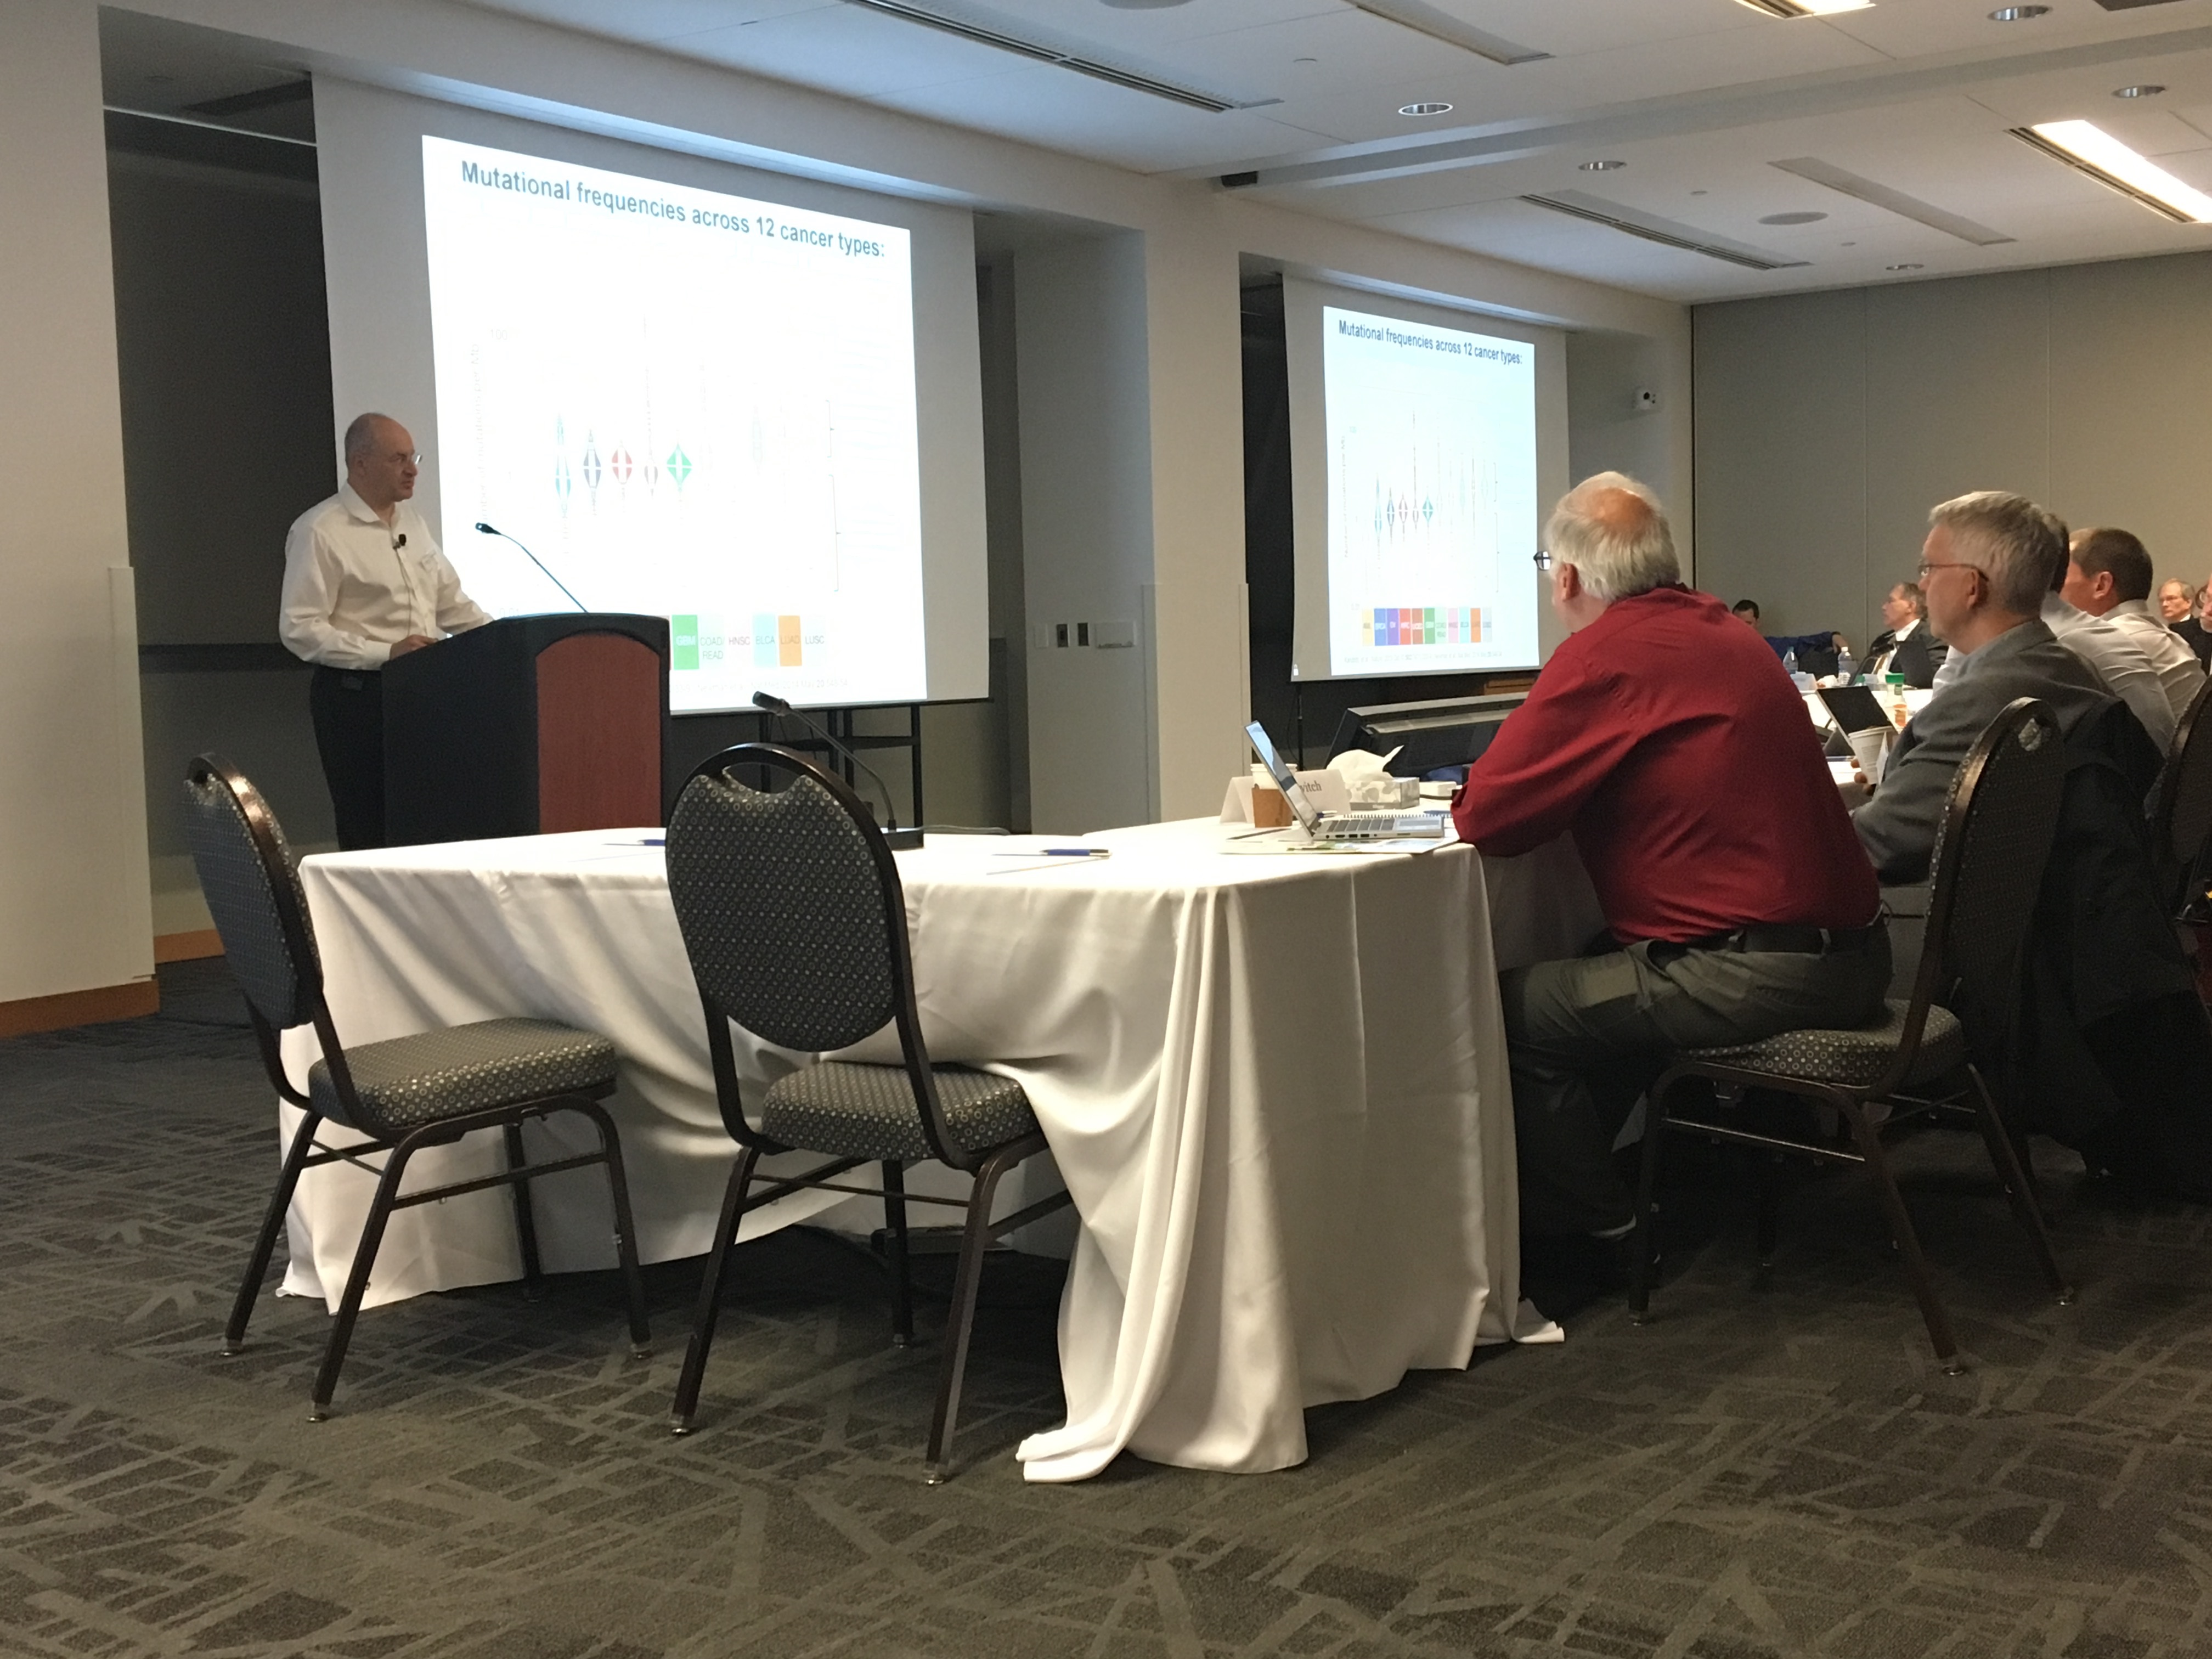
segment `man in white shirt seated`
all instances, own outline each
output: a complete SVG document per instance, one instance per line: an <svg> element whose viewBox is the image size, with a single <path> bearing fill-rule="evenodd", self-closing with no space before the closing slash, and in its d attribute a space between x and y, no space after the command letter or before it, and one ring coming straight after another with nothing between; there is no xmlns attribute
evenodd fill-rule
<svg viewBox="0 0 2212 1659"><path fill-rule="evenodd" d="M374 848L385 844L381 672L388 660L492 619L462 592L459 578L411 501L420 459L409 431L388 416L371 413L356 417L345 434L346 481L337 494L301 515L288 533L278 627L285 647L315 666L309 698L318 747L333 805L341 849Z"/></svg>
<svg viewBox="0 0 2212 1659"><path fill-rule="evenodd" d="M2206 682L2206 672L2188 644L2149 609L2154 570L2150 556L2136 536L2119 528L2097 527L2075 531L2069 539L2069 563L2062 594L2076 609L2119 627L2141 647L2156 672L2177 723Z"/></svg>
<svg viewBox="0 0 2212 1659"><path fill-rule="evenodd" d="M1917 583L1907 581L1894 585L1881 608L1887 629L1871 642L1864 671L1869 681L1877 681L1890 673L1899 674L1907 687L1924 690L1933 685L1935 674L1948 655L1948 646L1936 639L1926 625L1925 597Z"/></svg>

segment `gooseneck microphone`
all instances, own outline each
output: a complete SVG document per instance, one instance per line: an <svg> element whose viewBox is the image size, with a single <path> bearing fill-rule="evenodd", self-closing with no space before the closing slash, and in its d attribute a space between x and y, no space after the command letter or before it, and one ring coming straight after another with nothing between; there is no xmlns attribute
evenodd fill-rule
<svg viewBox="0 0 2212 1659"><path fill-rule="evenodd" d="M473 526L478 532L507 540L520 550L576 607L579 611L589 614L588 608L520 540L485 522L477 521Z"/></svg>
<svg viewBox="0 0 2212 1659"><path fill-rule="evenodd" d="M789 702L765 691L756 691L751 700L755 707L776 716L797 719L873 782L885 805L886 822L884 831L886 842L894 850L908 849L923 845L923 833L919 828L902 830L897 825L890 793L882 778L850 748L803 711L794 708Z"/></svg>

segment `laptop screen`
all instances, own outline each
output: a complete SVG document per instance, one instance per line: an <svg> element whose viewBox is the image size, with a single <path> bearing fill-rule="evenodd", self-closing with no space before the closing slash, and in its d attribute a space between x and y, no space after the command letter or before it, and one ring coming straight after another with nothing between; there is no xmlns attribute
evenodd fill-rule
<svg viewBox="0 0 2212 1659"><path fill-rule="evenodd" d="M1255 720L1246 726L1247 735L1256 754L1277 784L1300 823L1311 833L1321 817L1297 781L1295 773L1281 758L1262 726Z"/></svg>

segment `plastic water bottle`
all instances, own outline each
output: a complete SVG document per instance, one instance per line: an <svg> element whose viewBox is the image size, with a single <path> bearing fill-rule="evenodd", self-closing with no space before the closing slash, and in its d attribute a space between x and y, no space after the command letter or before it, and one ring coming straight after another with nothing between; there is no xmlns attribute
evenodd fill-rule
<svg viewBox="0 0 2212 1659"><path fill-rule="evenodd" d="M1849 648L1838 652L1837 671L1844 684L1848 685L1855 684L1857 677L1858 665Z"/></svg>
<svg viewBox="0 0 2212 1659"><path fill-rule="evenodd" d="M1784 662L1784 670L1794 680L1799 671L1798 660L1794 648L1785 653Z"/></svg>

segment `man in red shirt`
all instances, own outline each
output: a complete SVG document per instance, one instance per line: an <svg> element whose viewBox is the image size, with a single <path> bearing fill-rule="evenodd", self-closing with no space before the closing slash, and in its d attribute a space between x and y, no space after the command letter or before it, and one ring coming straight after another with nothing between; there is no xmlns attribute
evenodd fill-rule
<svg viewBox="0 0 2212 1659"><path fill-rule="evenodd" d="M1881 1008L1891 969L1875 877L1850 822L1800 698L1771 649L1714 598L1684 588L1667 518L1647 488L1618 473L1592 477L1563 498L1547 526L1553 607L1571 631L1470 774L1452 809L1460 836L1489 855L1517 855L1571 832L1609 924L1589 955L1508 971L1501 979L1513 1083L1523 1233L1621 1235L1632 1223L1632 1200L1609 1155L1635 1100L1675 1050L1755 1040L1795 1028L1853 1028Z"/></svg>

